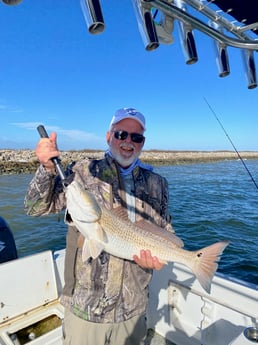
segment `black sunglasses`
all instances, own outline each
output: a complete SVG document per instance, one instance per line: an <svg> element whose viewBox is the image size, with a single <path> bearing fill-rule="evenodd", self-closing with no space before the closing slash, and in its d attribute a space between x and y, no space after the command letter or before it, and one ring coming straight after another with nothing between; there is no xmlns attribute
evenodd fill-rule
<svg viewBox="0 0 258 345"><path fill-rule="evenodd" d="M118 140L124 140L130 135L132 142L138 143L142 143L143 142L145 138L142 134L136 133L128 133L127 131L119 130L118 131L114 131L114 137Z"/></svg>

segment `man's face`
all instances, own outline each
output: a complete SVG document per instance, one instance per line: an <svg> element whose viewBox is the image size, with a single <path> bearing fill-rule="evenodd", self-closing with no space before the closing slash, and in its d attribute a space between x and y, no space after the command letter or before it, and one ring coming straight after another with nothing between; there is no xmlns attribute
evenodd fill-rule
<svg viewBox="0 0 258 345"><path fill-rule="evenodd" d="M145 138L141 138L144 132L142 126L138 122L133 119L125 119L112 126L111 130L106 134L106 138L111 152L114 158L118 163L118 164L124 168L129 166L138 158L140 154L144 144ZM135 135L131 136L132 133L141 135L139 136ZM129 133L127 137L125 132ZM137 141L142 141L140 142L134 142Z"/></svg>

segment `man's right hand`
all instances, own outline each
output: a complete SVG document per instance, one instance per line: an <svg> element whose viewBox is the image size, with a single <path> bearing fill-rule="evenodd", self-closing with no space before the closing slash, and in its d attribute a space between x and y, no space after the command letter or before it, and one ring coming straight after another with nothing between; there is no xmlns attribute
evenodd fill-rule
<svg viewBox="0 0 258 345"><path fill-rule="evenodd" d="M51 158L60 156L60 153L58 149L56 140L58 135L54 132L52 132L49 137L50 138L41 138L38 143L36 147L35 154L36 152L37 157L42 165L44 166L47 171L51 172L55 171L55 166L51 159Z"/></svg>

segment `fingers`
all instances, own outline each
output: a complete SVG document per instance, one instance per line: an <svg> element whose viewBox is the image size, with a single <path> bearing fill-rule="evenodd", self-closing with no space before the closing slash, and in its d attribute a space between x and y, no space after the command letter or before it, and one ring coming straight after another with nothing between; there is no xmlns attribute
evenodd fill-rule
<svg viewBox="0 0 258 345"><path fill-rule="evenodd" d="M165 263L161 263L156 256L152 256L150 251L148 250L141 250L140 253L140 257L139 257L136 255L133 257L135 262L140 266L143 268L160 270L161 269L163 268L164 264Z"/></svg>
<svg viewBox="0 0 258 345"><path fill-rule="evenodd" d="M51 142L55 143L56 147L57 145L56 144L57 136L56 132L51 132L49 138Z"/></svg>
<svg viewBox="0 0 258 345"><path fill-rule="evenodd" d="M41 138L37 144L35 152L40 162L40 163L44 165L46 169L52 169L54 168L54 164L51 160L51 158L59 156L60 152L58 151L57 144L56 140L57 136L55 132L52 132L49 138Z"/></svg>

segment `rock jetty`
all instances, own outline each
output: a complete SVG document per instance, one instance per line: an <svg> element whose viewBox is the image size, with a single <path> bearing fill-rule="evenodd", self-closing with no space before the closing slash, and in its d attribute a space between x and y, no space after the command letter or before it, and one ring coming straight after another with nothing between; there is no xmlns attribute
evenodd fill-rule
<svg viewBox="0 0 258 345"><path fill-rule="evenodd" d="M209 162L225 160L240 159L237 153L233 151L171 151L147 150L142 152L141 159L143 162L151 164L155 166L164 165L170 165ZM35 154L34 150L23 150L1 149L0 152L0 174L25 174L34 173L39 165L39 163ZM104 151L88 150L82 150L78 151L61 151L60 157L64 167L70 162L79 160L86 157L90 159L98 159L104 156L103 155ZM238 153L242 159L258 159L258 152L252 151L243 151Z"/></svg>

